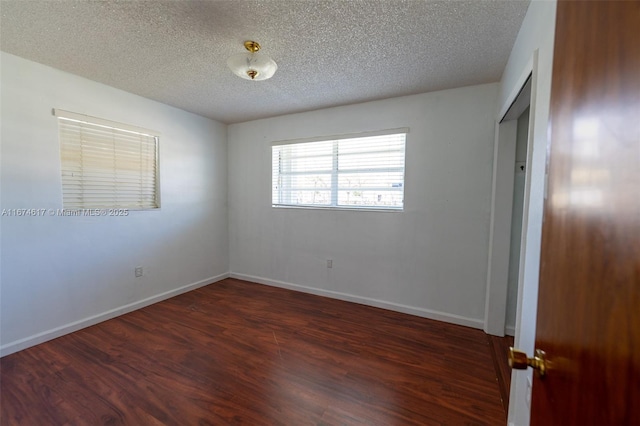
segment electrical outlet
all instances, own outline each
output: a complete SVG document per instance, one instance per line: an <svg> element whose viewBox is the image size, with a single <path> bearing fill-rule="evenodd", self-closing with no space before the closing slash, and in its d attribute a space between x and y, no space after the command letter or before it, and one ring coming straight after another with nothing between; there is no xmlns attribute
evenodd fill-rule
<svg viewBox="0 0 640 426"><path fill-rule="evenodd" d="M143 267L140 266L135 268L135 277L142 277L143 275Z"/></svg>
<svg viewBox="0 0 640 426"><path fill-rule="evenodd" d="M327 268L332 268L332 261L331 259L327 259L326 264L327 262Z"/></svg>

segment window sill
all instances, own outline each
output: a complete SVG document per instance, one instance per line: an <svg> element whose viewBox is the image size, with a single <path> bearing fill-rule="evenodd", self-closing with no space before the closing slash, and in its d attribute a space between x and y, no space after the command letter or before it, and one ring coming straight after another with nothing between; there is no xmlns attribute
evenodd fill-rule
<svg viewBox="0 0 640 426"><path fill-rule="evenodd" d="M405 209L393 208L367 207L353 207L313 206L300 206L278 205L272 205L271 208L278 210L312 210L335 211L362 212L392 213L403 213Z"/></svg>

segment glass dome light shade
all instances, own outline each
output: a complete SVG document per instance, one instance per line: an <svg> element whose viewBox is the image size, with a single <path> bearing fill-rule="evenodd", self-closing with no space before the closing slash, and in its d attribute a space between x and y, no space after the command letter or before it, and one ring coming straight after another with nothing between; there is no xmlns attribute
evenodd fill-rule
<svg viewBox="0 0 640 426"><path fill-rule="evenodd" d="M258 52L253 53L249 52L245 52L231 56L227 61L228 66L234 74L244 79L256 81L266 80L272 77L278 68L276 62L269 57Z"/></svg>

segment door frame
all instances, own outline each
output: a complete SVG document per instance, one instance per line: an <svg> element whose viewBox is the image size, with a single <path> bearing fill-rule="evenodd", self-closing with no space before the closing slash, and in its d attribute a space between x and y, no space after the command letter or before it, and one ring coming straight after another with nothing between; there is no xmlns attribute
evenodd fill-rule
<svg viewBox="0 0 640 426"><path fill-rule="evenodd" d="M519 268L517 304L514 345L520 349L532 353L535 345L542 222L545 191L549 109L551 78L550 68L553 52L543 44L542 51L534 49L526 65L522 69L518 79L496 116L496 122L502 119L517 96L527 79L531 74L531 92L523 215ZM525 426L529 424L532 371L513 370L511 377L508 417L508 425ZM503 285L505 294L498 292L499 298L492 291L491 282L487 282L486 319L491 319L495 308L500 312L500 325L505 318L502 309L506 309L506 284ZM504 326L496 330L488 320L485 324L485 331L490 334L504 330ZM508 266L507 252L503 255Z"/></svg>
<svg viewBox="0 0 640 426"><path fill-rule="evenodd" d="M520 314L526 244L529 200L531 185L531 162L533 147L533 131L535 124L535 114L537 71L537 49L521 73L514 88L500 108L495 123L494 154L493 168L489 246L487 268L484 331L489 335L504 336L506 331L512 332L517 338L520 320ZM506 312L512 214L513 191L515 172L514 164L515 158L517 123L518 114L514 117L507 118L508 113L517 100L530 79L530 89L528 138L526 165L520 252L516 319L515 330L506 330Z"/></svg>
<svg viewBox="0 0 640 426"><path fill-rule="evenodd" d="M527 168L525 176L525 190L519 277L514 346L528 353L533 353L535 345L540 265L540 257L544 204L546 193L546 180L549 121L549 110L551 90L551 72L553 57L552 43L554 38L554 30L545 35L539 47L534 50L529 62L520 75L519 84L515 85L509 100L513 99L530 72L532 80L527 158ZM529 426L533 371L529 370L512 370L508 418L508 425ZM506 101L499 112L504 113L510 104ZM555 24L555 14L552 18Z"/></svg>

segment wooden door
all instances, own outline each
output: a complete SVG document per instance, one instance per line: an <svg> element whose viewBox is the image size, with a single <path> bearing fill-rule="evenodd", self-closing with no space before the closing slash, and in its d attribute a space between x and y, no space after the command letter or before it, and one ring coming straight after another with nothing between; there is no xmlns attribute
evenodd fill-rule
<svg viewBox="0 0 640 426"><path fill-rule="evenodd" d="M536 347L547 352L548 374L543 379L534 374L531 425L640 425L640 1L558 1L550 118L549 176L542 237L541 268L537 321Z"/></svg>

